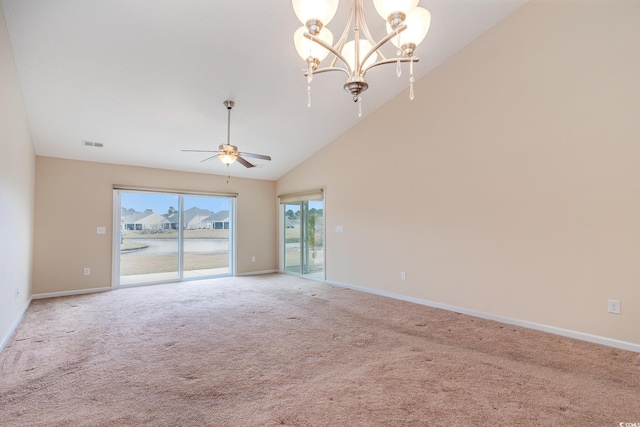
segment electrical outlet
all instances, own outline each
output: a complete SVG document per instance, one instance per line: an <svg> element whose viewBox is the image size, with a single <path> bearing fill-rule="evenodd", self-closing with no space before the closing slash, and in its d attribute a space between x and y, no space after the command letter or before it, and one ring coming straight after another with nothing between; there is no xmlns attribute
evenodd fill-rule
<svg viewBox="0 0 640 427"><path fill-rule="evenodd" d="M96 230L97 234L105 234L106 232L106 227L100 226L96 228L98 229Z"/></svg>
<svg viewBox="0 0 640 427"><path fill-rule="evenodd" d="M608 300L608 312L614 314L619 314L621 313L620 306L620 301L618 300Z"/></svg>
<svg viewBox="0 0 640 427"><path fill-rule="evenodd" d="M86 276L90 275L90 269L91 268L87 267L85 268L84 269L84 275Z"/></svg>
<svg viewBox="0 0 640 427"><path fill-rule="evenodd" d="M256 257L254 256L252 256L251 261L254 262L256 261Z"/></svg>
<svg viewBox="0 0 640 427"><path fill-rule="evenodd" d="M401 281L402 280L406 280L406 274L403 270L400 274Z"/></svg>

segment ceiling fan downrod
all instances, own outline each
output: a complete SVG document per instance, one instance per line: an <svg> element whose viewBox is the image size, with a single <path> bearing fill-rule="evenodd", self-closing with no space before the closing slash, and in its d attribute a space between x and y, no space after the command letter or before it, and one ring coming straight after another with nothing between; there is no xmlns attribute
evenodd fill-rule
<svg viewBox="0 0 640 427"><path fill-rule="evenodd" d="M227 145L230 145L230 122L231 110L234 106L235 104L233 101L229 100L225 100L224 103L228 110L228 128L227 141Z"/></svg>

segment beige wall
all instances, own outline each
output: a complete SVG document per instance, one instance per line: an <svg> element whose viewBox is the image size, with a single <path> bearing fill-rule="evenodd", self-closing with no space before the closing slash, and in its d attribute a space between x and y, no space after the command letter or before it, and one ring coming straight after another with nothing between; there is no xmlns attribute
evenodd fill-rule
<svg viewBox="0 0 640 427"><path fill-rule="evenodd" d="M573 2L531 1L416 84L416 99L411 103L404 92L277 182L277 194L326 187L327 280L399 294L495 315L638 344L640 343L640 1L593 1ZM607 299L621 300L622 315L607 314ZM344 227L342 235L334 232L338 224ZM400 271L406 271L406 281L400 281Z"/></svg>
<svg viewBox="0 0 640 427"><path fill-rule="evenodd" d="M0 349L26 307L30 295L33 236L33 220L35 157L27 120L26 112L2 7L0 3L0 211L2 218L0 230Z"/></svg>
<svg viewBox="0 0 640 427"><path fill-rule="evenodd" d="M86 290L111 286L113 203L113 184L197 191L237 192L237 274L277 269L276 241L276 211L272 205L275 198L275 181L269 181L234 178L227 184L226 177L155 169L58 159L38 156L36 160L36 192L33 294ZM105 226L108 232L103 235L96 234L97 226ZM91 267L91 275L83 276L83 267ZM256 262L251 262L251 256L256 256Z"/></svg>

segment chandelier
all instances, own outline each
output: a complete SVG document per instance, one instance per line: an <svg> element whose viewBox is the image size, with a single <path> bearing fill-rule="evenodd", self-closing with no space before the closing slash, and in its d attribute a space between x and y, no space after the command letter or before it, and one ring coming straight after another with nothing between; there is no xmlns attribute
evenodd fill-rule
<svg viewBox="0 0 640 427"><path fill-rule="evenodd" d="M412 101L414 97L413 84L413 63L419 60L414 54L417 46L424 40L430 26L431 16L428 10L417 6L420 0L373 0L376 11L386 22L387 34L376 42L369 32L364 14L363 0L350 0L350 14L344 30L339 40L333 45L333 34L326 26L336 14L339 0L292 0L294 12L303 25L294 32L294 42L297 52L307 63L305 74L307 78L307 105L311 107L311 84L314 74L332 71L342 71L348 76L343 88L352 95L353 101L358 103L359 117L362 113L361 95L369 86L365 79L367 72L377 66L387 64L396 64L396 73L399 78L401 74L401 63L408 62L410 70L410 83L409 96ZM390 41L397 48L395 57L387 58L379 49ZM319 68L320 63L331 53L333 55L331 63L327 66Z"/></svg>

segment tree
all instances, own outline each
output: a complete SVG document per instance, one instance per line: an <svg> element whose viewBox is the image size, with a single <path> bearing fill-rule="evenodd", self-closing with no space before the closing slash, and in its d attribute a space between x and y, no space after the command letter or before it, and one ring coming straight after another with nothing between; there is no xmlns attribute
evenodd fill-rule
<svg viewBox="0 0 640 427"><path fill-rule="evenodd" d="M153 213L153 210L151 209L145 209L144 213Z"/></svg>
<svg viewBox="0 0 640 427"><path fill-rule="evenodd" d="M308 227L308 238L309 246L311 247L315 247L315 223L316 215L311 215L309 216Z"/></svg>
<svg viewBox="0 0 640 427"><path fill-rule="evenodd" d="M287 210L285 214L289 219L293 219L294 217L294 212L290 209L288 210Z"/></svg>
<svg viewBox="0 0 640 427"><path fill-rule="evenodd" d="M178 212L177 211L173 206L170 206L168 209L168 213L167 211L168 216L172 215Z"/></svg>

